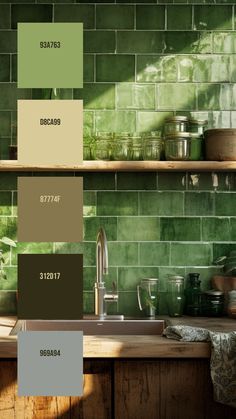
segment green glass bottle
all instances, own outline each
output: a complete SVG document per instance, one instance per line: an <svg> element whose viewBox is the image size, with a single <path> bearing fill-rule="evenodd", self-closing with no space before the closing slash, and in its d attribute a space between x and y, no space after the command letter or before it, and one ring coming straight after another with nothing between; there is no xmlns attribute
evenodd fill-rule
<svg viewBox="0 0 236 419"><path fill-rule="evenodd" d="M201 280L199 279L200 275L199 273L189 273L188 286L187 284L186 293L186 314L192 316L197 316L201 315L201 294L202 296L201 289Z"/></svg>

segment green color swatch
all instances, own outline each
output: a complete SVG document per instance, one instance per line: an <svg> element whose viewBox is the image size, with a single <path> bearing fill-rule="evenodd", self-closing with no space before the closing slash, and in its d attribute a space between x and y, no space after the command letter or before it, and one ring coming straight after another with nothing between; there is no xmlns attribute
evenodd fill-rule
<svg viewBox="0 0 236 419"><path fill-rule="evenodd" d="M83 23L18 23L18 88L53 88L51 87L64 88L83 87Z"/></svg>

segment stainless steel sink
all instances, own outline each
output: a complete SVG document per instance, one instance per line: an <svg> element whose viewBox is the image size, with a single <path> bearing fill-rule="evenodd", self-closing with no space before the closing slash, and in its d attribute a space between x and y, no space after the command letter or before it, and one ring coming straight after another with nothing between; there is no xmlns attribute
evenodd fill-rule
<svg viewBox="0 0 236 419"><path fill-rule="evenodd" d="M17 334L19 330L38 331L83 331L83 335L161 335L165 326L165 321L161 319L153 319L149 320L145 319L103 320L102 321L95 319L83 319L81 320L19 320L11 332L11 335Z"/></svg>

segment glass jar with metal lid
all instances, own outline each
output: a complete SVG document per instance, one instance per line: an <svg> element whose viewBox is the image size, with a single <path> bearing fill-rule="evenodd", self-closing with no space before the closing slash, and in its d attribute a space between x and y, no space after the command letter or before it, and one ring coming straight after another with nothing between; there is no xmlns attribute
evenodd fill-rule
<svg viewBox="0 0 236 419"><path fill-rule="evenodd" d="M205 295L205 299L202 310L203 314L210 317L218 317L223 315L224 307L224 294L222 291L214 290L209 290L204 293Z"/></svg>
<svg viewBox="0 0 236 419"><path fill-rule="evenodd" d="M188 129L188 118L185 116L173 116L165 119L164 130L164 132L165 136L172 133L179 132L186 132Z"/></svg>
<svg viewBox="0 0 236 419"><path fill-rule="evenodd" d="M111 152L111 146L113 138L113 133L109 132L97 132L95 137L96 141L96 160L110 160Z"/></svg>
<svg viewBox="0 0 236 419"><path fill-rule="evenodd" d="M143 156L144 160L160 160L161 156L162 148L162 143L161 132L159 131L150 131L152 132L145 133L143 136Z"/></svg>
<svg viewBox="0 0 236 419"><path fill-rule="evenodd" d="M130 156L130 160L143 160L143 155L142 138L142 134L138 132L134 132L131 136Z"/></svg>
<svg viewBox="0 0 236 419"><path fill-rule="evenodd" d="M120 133L116 133L114 136L114 141L113 148L112 152L114 160L122 160L120 161L126 160L130 160L130 156L131 138L131 134L128 132L122 132Z"/></svg>
<svg viewBox="0 0 236 419"><path fill-rule="evenodd" d="M189 121L189 132L196 133L200 135L203 135L206 128L207 128L208 122L207 120L203 120L192 118L190 118Z"/></svg>
<svg viewBox="0 0 236 419"><path fill-rule="evenodd" d="M167 285L167 301L168 313L171 317L175 317L182 316L183 312L184 304L184 277L176 275L177 276L171 276L168 278Z"/></svg>
<svg viewBox="0 0 236 419"><path fill-rule="evenodd" d="M177 132L170 134L166 135L165 140L164 146L165 152L165 156L166 160L189 160L190 154L190 133L186 132Z"/></svg>

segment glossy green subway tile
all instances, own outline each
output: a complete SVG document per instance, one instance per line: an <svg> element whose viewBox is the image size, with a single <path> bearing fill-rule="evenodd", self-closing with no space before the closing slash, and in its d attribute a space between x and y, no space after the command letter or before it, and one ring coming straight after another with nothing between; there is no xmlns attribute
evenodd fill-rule
<svg viewBox="0 0 236 419"><path fill-rule="evenodd" d="M236 193L217 193L215 196L215 214L221 216L236 216Z"/></svg>
<svg viewBox="0 0 236 419"><path fill-rule="evenodd" d="M5 267L4 269L7 276L7 279L5 280L1 280L0 283L0 290L17 290L17 269L14 267Z"/></svg>
<svg viewBox="0 0 236 419"><path fill-rule="evenodd" d="M167 29L172 30L191 30L192 26L192 7L188 5L189 6L183 5L179 5L175 6L171 5L172 6L167 6Z"/></svg>
<svg viewBox="0 0 236 419"><path fill-rule="evenodd" d="M152 243L140 243L140 265L143 266L167 266L169 265L170 245L169 243L161 243L155 242L157 243L150 242Z"/></svg>
<svg viewBox="0 0 236 419"><path fill-rule="evenodd" d="M214 193L204 192L185 192L185 215L213 215L214 213Z"/></svg>
<svg viewBox="0 0 236 419"><path fill-rule="evenodd" d="M11 192L0 192L0 215L11 215L11 201L12 199Z"/></svg>
<svg viewBox="0 0 236 419"><path fill-rule="evenodd" d="M0 158L3 160L9 160L9 147L11 143L11 139L10 137L6 138L2 137L1 139L0 148Z"/></svg>
<svg viewBox="0 0 236 419"><path fill-rule="evenodd" d="M12 214L13 216L17 216L18 211L17 204L18 201L17 196L17 192L13 192L13 196L12 209Z"/></svg>
<svg viewBox="0 0 236 419"><path fill-rule="evenodd" d="M52 22L52 11L53 13L52 5L47 4L31 4L33 5L25 4L13 4L11 7L11 28L13 29L17 29L17 23L20 22Z"/></svg>
<svg viewBox="0 0 236 419"><path fill-rule="evenodd" d="M14 53L11 57L11 81L13 82L17 82L17 55L15 54Z"/></svg>
<svg viewBox="0 0 236 419"><path fill-rule="evenodd" d="M84 173L83 178L84 179L83 184L85 190L111 190L115 189L115 174L113 173L99 173L99 172L95 174L93 173Z"/></svg>
<svg viewBox="0 0 236 419"><path fill-rule="evenodd" d="M51 99L52 94L54 93L54 89L47 89L49 88L44 89L40 89L34 88L36 89L32 89L32 99L47 100ZM68 88L64 88L62 89L57 89L59 96L59 98L60 100L71 99L73 98L73 89Z"/></svg>
<svg viewBox="0 0 236 419"><path fill-rule="evenodd" d="M3 54L5 55L0 55L0 82L9 82L10 80L10 55L7 55Z"/></svg>
<svg viewBox="0 0 236 419"><path fill-rule="evenodd" d="M138 243L126 243L112 242L108 242L109 261L109 265L112 266L137 266L138 264Z"/></svg>
<svg viewBox="0 0 236 419"><path fill-rule="evenodd" d="M163 126L166 117L172 115L172 112L152 111L138 111L137 114L137 130L140 132L161 130Z"/></svg>
<svg viewBox="0 0 236 419"><path fill-rule="evenodd" d="M216 53L225 53L231 54L236 53L236 33L234 32L218 32L220 33L215 32L214 34L213 32L213 52Z"/></svg>
<svg viewBox="0 0 236 419"><path fill-rule="evenodd" d="M156 217L122 217L117 219L117 239L123 241L155 241L160 240L160 219Z"/></svg>
<svg viewBox="0 0 236 419"><path fill-rule="evenodd" d="M155 109L155 85L138 84L122 83L117 86L117 107L121 109Z"/></svg>
<svg viewBox="0 0 236 419"><path fill-rule="evenodd" d="M193 74L192 81L197 82L229 82L231 78L230 67L230 56L220 55L209 56L205 55L194 56L192 71Z"/></svg>
<svg viewBox="0 0 236 419"><path fill-rule="evenodd" d="M161 192L140 192L140 215L173 215L177 216L179 215L183 215L183 206L184 194L181 192L168 192L165 191Z"/></svg>
<svg viewBox="0 0 236 419"><path fill-rule="evenodd" d="M203 218L202 221L202 240L205 241L229 241L231 240L231 236L230 219L221 217L222 218Z"/></svg>
<svg viewBox="0 0 236 419"><path fill-rule="evenodd" d="M213 243L213 257L212 262L215 261L218 257L223 256L229 256L230 252L232 251L236 251L236 243Z"/></svg>
<svg viewBox="0 0 236 419"><path fill-rule="evenodd" d="M120 190L151 190L156 189L156 173L148 172L139 173L138 171L137 173L131 172L118 172L117 175L117 189Z"/></svg>
<svg viewBox="0 0 236 419"><path fill-rule="evenodd" d="M149 4L156 3L156 0L128 0L128 3L144 3ZM127 0L116 0L116 3L127 3Z"/></svg>
<svg viewBox="0 0 236 419"><path fill-rule="evenodd" d="M198 110L230 110L232 106L232 86L228 84L209 84L205 83L203 84L198 84L197 88L198 104Z"/></svg>
<svg viewBox="0 0 236 419"><path fill-rule="evenodd" d="M227 179L227 174L223 173L212 173L208 172L206 173L189 173L188 176L188 189L191 190L215 190L213 191L222 190L228 190Z"/></svg>
<svg viewBox="0 0 236 419"><path fill-rule="evenodd" d="M55 250L56 253L63 254L63 253L68 254L73 253L71 254L78 253L83 254L83 266L96 266L96 243L94 242L84 242L82 243L56 243Z"/></svg>
<svg viewBox="0 0 236 419"><path fill-rule="evenodd" d="M12 315L16 316L17 310L17 303L16 292L14 291L10 291L6 290L6 291L1 293L0 300L0 314L4 316L8 315ZM15 272L15 279L17 274Z"/></svg>
<svg viewBox="0 0 236 419"><path fill-rule="evenodd" d="M94 313L95 308L94 307L94 291L90 292L86 291L84 292L83 293L83 313L88 314Z"/></svg>
<svg viewBox="0 0 236 419"><path fill-rule="evenodd" d="M89 82L93 82L94 80L94 55L86 54L84 54L83 57L84 72L83 79L84 83Z"/></svg>
<svg viewBox="0 0 236 419"><path fill-rule="evenodd" d="M17 48L17 31L8 31L10 30L4 31L2 30L0 33L0 53L12 53L16 52Z"/></svg>
<svg viewBox="0 0 236 419"><path fill-rule="evenodd" d="M193 84L184 84L162 83L164 84L159 84L157 92L158 105L158 109L167 110L165 109L172 110L196 110L196 86Z"/></svg>
<svg viewBox="0 0 236 419"><path fill-rule="evenodd" d="M179 173L158 173L158 189L163 190L185 190L186 188L186 184L187 180L186 177L186 173L182 172L177 172Z"/></svg>
<svg viewBox="0 0 236 419"><path fill-rule="evenodd" d="M61 5L54 4L54 22L82 22L83 24L83 28L86 29L94 28L95 20L95 6L90 4L83 5L79 4Z"/></svg>
<svg viewBox="0 0 236 419"><path fill-rule="evenodd" d="M137 55L137 82L176 82L178 74L177 71L177 62L178 56L173 55L169 54L169 55Z"/></svg>
<svg viewBox="0 0 236 419"><path fill-rule="evenodd" d="M117 52L120 53L159 53L163 52L164 36L164 32L148 31L117 31Z"/></svg>
<svg viewBox="0 0 236 419"><path fill-rule="evenodd" d="M94 132L94 112L88 111L83 111L83 134L84 136L89 135Z"/></svg>
<svg viewBox="0 0 236 419"><path fill-rule="evenodd" d="M151 29L156 29L156 30L165 28L165 6L156 5L154 6L138 5L136 8L136 29L142 29L140 30Z"/></svg>
<svg viewBox="0 0 236 419"><path fill-rule="evenodd" d="M136 287L140 282L142 279L147 278L159 278L159 268L157 267L118 267L118 272L119 290L124 291L136 291Z"/></svg>
<svg viewBox="0 0 236 419"><path fill-rule="evenodd" d="M14 3L35 3L35 0L14 0ZM8 3L13 3L13 1L11 0L0 0L0 3L5 3L10 4Z"/></svg>
<svg viewBox="0 0 236 419"><path fill-rule="evenodd" d="M111 84L101 83L84 83L83 89L74 89L74 99L83 99L83 105L85 109L115 109L115 85L110 83Z"/></svg>
<svg viewBox="0 0 236 419"><path fill-rule="evenodd" d="M178 266L207 266L211 264L212 260L212 245L208 243L196 244L198 243L171 243L171 265Z"/></svg>
<svg viewBox="0 0 236 419"><path fill-rule="evenodd" d="M6 29L10 28L10 5L5 4L1 4L3 5L0 5L0 29Z"/></svg>
<svg viewBox="0 0 236 419"><path fill-rule="evenodd" d="M138 193L134 192L97 192L97 215L138 215Z"/></svg>
<svg viewBox="0 0 236 419"><path fill-rule="evenodd" d="M96 214L96 193L94 192L89 192L87 191L83 193L83 215L86 216L95 216Z"/></svg>
<svg viewBox="0 0 236 419"><path fill-rule="evenodd" d="M119 292L119 297L118 308L119 312L128 317L136 317L142 315L139 313L141 313L138 307L137 294L137 292L133 292L125 291L123 292Z"/></svg>
<svg viewBox="0 0 236 419"><path fill-rule="evenodd" d="M96 81L101 82L117 82L134 81L135 75L135 57L132 55L97 55L96 58Z"/></svg>
<svg viewBox="0 0 236 419"><path fill-rule="evenodd" d="M117 218L115 217L88 217L84 218L84 240L90 241L96 241L97 235L99 228L103 227L104 228L106 232L107 240L112 241L118 240L117 239Z"/></svg>
<svg viewBox="0 0 236 419"><path fill-rule="evenodd" d="M209 6L202 5L200 6L194 6L194 25L196 29L200 29L204 30L209 29L221 30L228 29L233 29L232 24L233 24L232 17L232 6L227 5L219 6L213 6L209 5Z"/></svg>
<svg viewBox="0 0 236 419"><path fill-rule="evenodd" d="M11 134L11 112L5 111L0 111L0 138L3 137L10 136Z"/></svg>
<svg viewBox="0 0 236 419"><path fill-rule="evenodd" d="M16 247L12 249L12 265L17 265L17 254L49 254L53 253L53 244L51 243L34 243L18 242Z"/></svg>
<svg viewBox="0 0 236 419"><path fill-rule="evenodd" d="M0 106L0 110L12 110L16 109L17 105L17 99L30 99L31 97L31 93L30 89L17 89L17 87L15 83L3 83L1 86Z"/></svg>
<svg viewBox="0 0 236 419"><path fill-rule="evenodd" d="M236 241L236 218L230 218L230 231L231 235L230 240L232 241ZM223 241L223 239L220 240Z"/></svg>
<svg viewBox="0 0 236 419"><path fill-rule="evenodd" d="M134 7L128 5L122 6L124 5L98 5L96 8L96 27L99 29L134 29Z"/></svg>
<svg viewBox="0 0 236 419"><path fill-rule="evenodd" d="M172 218L161 218L160 222L161 234L161 241L200 241L201 237L201 228L200 219L191 217L192 218L176 218L170 217Z"/></svg>
<svg viewBox="0 0 236 419"><path fill-rule="evenodd" d="M165 46L162 52L167 53L173 54L178 53L190 54L195 53L211 53L212 49L212 34L209 32L185 31L167 31L165 34Z"/></svg>
<svg viewBox="0 0 236 419"><path fill-rule="evenodd" d="M95 31L85 31L84 34L84 48L85 52L92 53L115 53L116 43L115 35L115 31L101 31L97 30Z"/></svg>
<svg viewBox="0 0 236 419"><path fill-rule="evenodd" d="M84 267L83 270L83 290L88 291L93 291L96 278L96 267ZM108 274L104 275L104 279L106 283L106 287L107 291L112 291L113 289L113 282L117 289L117 268L115 267L109 267L109 271Z"/></svg>
<svg viewBox="0 0 236 419"><path fill-rule="evenodd" d="M77 243L61 242L57 242L53 244L55 248L54 253L59 254L64 254L62 253L69 254L83 253L83 243ZM96 265L92 264L90 264L94 266Z"/></svg>
<svg viewBox="0 0 236 419"><path fill-rule="evenodd" d="M136 116L135 111L95 111L95 131L120 132L134 132L136 124Z"/></svg>

